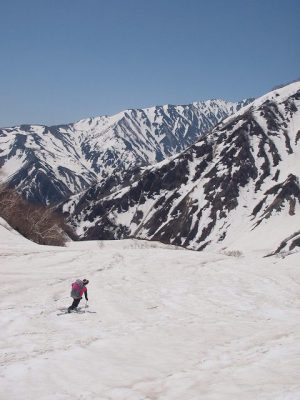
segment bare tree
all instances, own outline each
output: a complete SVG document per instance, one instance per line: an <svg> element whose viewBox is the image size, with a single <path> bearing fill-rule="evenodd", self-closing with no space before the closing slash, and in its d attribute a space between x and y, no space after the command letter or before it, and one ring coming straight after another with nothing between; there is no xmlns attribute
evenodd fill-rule
<svg viewBox="0 0 300 400"><path fill-rule="evenodd" d="M20 194L18 194L16 190L8 188L1 184L0 189L0 216L6 220L11 226L25 237L39 244L60 246L65 245L68 238L67 231L70 235L70 228L66 225L63 217L50 208L45 206L37 205L25 201Z"/></svg>

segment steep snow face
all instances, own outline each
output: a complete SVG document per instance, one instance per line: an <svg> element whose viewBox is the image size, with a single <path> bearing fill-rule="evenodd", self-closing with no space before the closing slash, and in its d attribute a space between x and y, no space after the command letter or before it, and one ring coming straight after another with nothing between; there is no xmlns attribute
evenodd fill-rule
<svg viewBox="0 0 300 400"><path fill-rule="evenodd" d="M136 173L132 178L133 183L94 202L88 191L73 210L72 221L82 238L115 238L134 237L145 238L183 246L193 249L203 249L208 246L221 247L263 248L267 252L272 251L279 246L282 241L299 231L300 221L300 190L299 186L300 164L300 83L298 82L269 93L226 119L194 145L179 155Z"/></svg>
<svg viewBox="0 0 300 400"><path fill-rule="evenodd" d="M127 110L111 117L104 117L82 120L72 126L82 139L82 146L87 157L94 166L95 171L100 172L104 164L112 167L110 172L115 171L116 158L119 166L131 166L152 164L160 161L183 150L193 143L204 133L208 131L227 116L232 114L252 100L247 100L237 103L228 102L221 100L210 100L181 106L167 105L148 108Z"/></svg>
<svg viewBox="0 0 300 400"><path fill-rule="evenodd" d="M238 258L215 253L189 251L155 243L134 240L72 243L67 249L34 245L34 249L24 242L20 248L13 237L11 244L0 242L1 303L0 312L0 376L1 398L7 400L152 400L156 399L173 400L271 400L295 400L300 398L300 350L299 285L300 279L299 256L264 258L251 254ZM63 314L72 301L69 295L71 283L78 278L88 278L89 308L82 299L80 314ZM0 220L0 239L2 231Z"/></svg>
<svg viewBox="0 0 300 400"><path fill-rule="evenodd" d="M185 149L224 118L231 114L251 100L247 100L237 103L233 103L220 100L211 100L183 106L175 106L169 105L145 109L127 110L113 116L104 116L82 120L74 124L49 127L37 125L25 125L0 130L0 165L5 178L12 187L16 187L25 197L35 202L49 204L55 204L90 187L94 183L98 182L98 189L106 185L108 180L113 176L118 177L122 182L124 172L137 166L148 166Z"/></svg>

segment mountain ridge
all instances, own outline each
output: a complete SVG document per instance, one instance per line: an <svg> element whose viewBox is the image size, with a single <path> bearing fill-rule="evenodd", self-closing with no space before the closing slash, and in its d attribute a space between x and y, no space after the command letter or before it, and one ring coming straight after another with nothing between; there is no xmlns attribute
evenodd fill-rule
<svg viewBox="0 0 300 400"><path fill-rule="evenodd" d="M138 166L148 166L185 149L204 133L218 123L229 114L234 112L252 99L237 103L222 101L211 100L204 102L198 102L185 106L173 106L169 105L157 106L151 108L126 110L109 117L103 116L81 120L71 124L50 126L26 124L10 128L0 129L0 165L6 181L10 187L14 187L32 202L54 205L77 193L87 189L94 183L105 185L112 175L121 176L127 171Z"/></svg>
<svg viewBox="0 0 300 400"><path fill-rule="evenodd" d="M253 241L250 231L267 232L262 227L266 225L271 226L276 219L273 214L285 214L296 233L299 219L299 160L300 115L299 117L300 83L296 83L268 93L224 120L185 151L167 160L138 172L130 185L97 200L89 198L86 207L82 198L78 209L74 206L71 219L81 237L93 239L137 237L143 239L157 240L198 250L203 249L207 246L225 246L233 243L246 225L247 234ZM278 237L275 231L272 246L277 246L274 240L279 241L293 233L286 225ZM68 205L63 210L68 212ZM294 208L292 215L288 212ZM267 215L272 216L268 221Z"/></svg>

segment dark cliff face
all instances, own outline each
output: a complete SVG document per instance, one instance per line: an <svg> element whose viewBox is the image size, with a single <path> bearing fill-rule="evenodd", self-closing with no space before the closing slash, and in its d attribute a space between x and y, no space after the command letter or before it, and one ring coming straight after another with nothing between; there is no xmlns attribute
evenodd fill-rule
<svg viewBox="0 0 300 400"><path fill-rule="evenodd" d="M300 201L297 167L294 171L290 158L299 153L299 143L295 116L299 111L299 103L300 89L299 85L290 93L284 88L255 101L251 106L221 123L210 133L201 138L197 143L169 161L165 161L153 167L135 171L129 178L129 182L117 187L103 196L97 198L90 196L88 201L83 201L74 211L71 217L72 224L78 227L82 238L89 239L105 239L133 237L146 238L196 249L202 249L209 245L226 243L226 238L236 227L242 218L249 231L286 210L291 217L296 215Z"/></svg>

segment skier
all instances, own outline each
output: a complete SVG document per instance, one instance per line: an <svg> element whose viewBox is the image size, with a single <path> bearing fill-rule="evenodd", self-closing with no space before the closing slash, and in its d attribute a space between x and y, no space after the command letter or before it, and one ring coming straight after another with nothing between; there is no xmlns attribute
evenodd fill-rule
<svg viewBox="0 0 300 400"><path fill-rule="evenodd" d="M71 297L74 299L72 305L68 308L68 312L69 314L72 310L76 310L82 298L83 294L84 294L87 301L88 301L87 290L86 286L89 282L89 280L85 279L81 280L77 278L76 282L72 283Z"/></svg>

